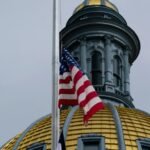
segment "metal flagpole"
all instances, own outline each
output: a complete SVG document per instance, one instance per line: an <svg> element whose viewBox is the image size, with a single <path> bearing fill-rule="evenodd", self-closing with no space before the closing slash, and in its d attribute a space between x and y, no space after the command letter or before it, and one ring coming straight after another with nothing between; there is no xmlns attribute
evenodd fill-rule
<svg viewBox="0 0 150 150"><path fill-rule="evenodd" d="M53 0L53 32L52 53L53 53L52 57L52 70L53 78L52 76L53 82L53 86L52 91L53 89L52 96L52 150L56 150L59 137L59 118L58 101L58 87L59 69L59 28L59 13L59 0Z"/></svg>

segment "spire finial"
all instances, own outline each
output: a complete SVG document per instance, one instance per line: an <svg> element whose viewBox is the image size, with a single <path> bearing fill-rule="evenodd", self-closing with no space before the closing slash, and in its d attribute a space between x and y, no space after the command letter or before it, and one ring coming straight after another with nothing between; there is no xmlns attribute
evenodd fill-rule
<svg viewBox="0 0 150 150"><path fill-rule="evenodd" d="M93 5L97 6L101 6L102 5L114 10L118 12L118 10L116 6L108 0L84 0L82 4L81 4L76 8L74 12L76 13L76 12L86 6L95 6Z"/></svg>

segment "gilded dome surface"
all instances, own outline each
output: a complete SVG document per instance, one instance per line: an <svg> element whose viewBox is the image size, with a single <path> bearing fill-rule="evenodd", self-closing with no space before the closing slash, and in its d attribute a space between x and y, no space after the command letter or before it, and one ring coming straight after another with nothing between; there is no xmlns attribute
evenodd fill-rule
<svg viewBox="0 0 150 150"><path fill-rule="evenodd" d="M75 13L81 9L86 6L98 6L102 5L114 10L118 12L118 11L117 7L108 0L84 0L84 2L77 7L74 12Z"/></svg>
<svg viewBox="0 0 150 150"><path fill-rule="evenodd" d="M83 123L83 111L78 106L70 107L60 110L60 131L63 130L66 147L67 150L83 150L86 144L82 146L85 139L92 143L96 139L98 139L98 149L115 150L138 150L142 140L147 142L150 148L150 114L147 113L134 108L132 101L133 100L130 94L130 85L129 78L131 65L138 55L140 47L140 43L138 38L134 31L129 28L124 19L118 12L118 9L108 0L84 0L84 2L75 9L75 13L79 12L70 18L70 23L62 30L62 42L64 47L72 49L75 57L85 60L80 64L87 72L91 76L91 80L97 91L102 97L105 103L105 108L93 115L93 116L89 121L87 127ZM51 128L52 124L51 119L51 115L46 116L41 118L33 123L25 130L20 134L14 137L0 148L2 150L51 150L51 132L52 134ZM78 11L81 9L89 6L91 9L85 11ZM103 10L98 12L94 11L100 8ZM99 148L99 144L104 148ZM90 10L90 13L86 13L88 12L85 12ZM115 10L113 12L109 9ZM102 7L99 6L106 6Z"/></svg>
<svg viewBox="0 0 150 150"><path fill-rule="evenodd" d="M75 150L77 147L78 142L78 138L82 136L83 135L94 134L99 135L104 137L105 147L106 149L111 150L118 150L118 141L117 128L115 120L113 115L112 110L109 106L105 106L105 109L102 110L98 112L93 116L89 122L88 126L84 126L83 123L83 111L77 108L73 110L73 108L61 111L60 120L61 128L64 128L64 126L67 126L65 130L64 129L66 136L66 144L67 150ZM116 111L119 115L119 118L121 122L122 132L123 130L123 136L125 144L127 150L138 150L137 141L138 139L145 138L150 138L150 115L144 112L134 109L121 107L117 107L113 106ZM11 150L15 149L20 150L25 150L31 146L37 143L45 143L46 147L47 150L50 150L51 144L51 128L50 130L51 124L51 116L49 115L37 121L27 128L25 131L13 138L0 149L5 150ZM70 120L68 125L66 125L66 122L69 118ZM72 114L72 117L69 115Z"/></svg>

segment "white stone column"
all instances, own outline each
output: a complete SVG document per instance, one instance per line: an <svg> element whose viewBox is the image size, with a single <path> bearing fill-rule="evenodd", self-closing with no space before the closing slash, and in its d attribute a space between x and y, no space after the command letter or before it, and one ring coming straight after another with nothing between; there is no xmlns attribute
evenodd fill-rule
<svg viewBox="0 0 150 150"><path fill-rule="evenodd" d="M103 55L102 58L102 85L104 85L105 81L105 71L104 73L105 67L105 59Z"/></svg>
<svg viewBox="0 0 150 150"><path fill-rule="evenodd" d="M108 35L106 35L105 38L105 50L104 48L105 56L105 90L108 92L114 92L113 77L113 65L112 60L113 62L112 49L111 43L112 41L112 37Z"/></svg>
<svg viewBox="0 0 150 150"><path fill-rule="evenodd" d="M124 90L126 94L130 94L130 78L128 77L130 77L129 73L130 75L130 71L129 56L129 50L127 47L124 52L124 60L125 64L124 69Z"/></svg>
<svg viewBox="0 0 150 150"><path fill-rule="evenodd" d="M124 60L122 60L121 71L121 91L124 91Z"/></svg>

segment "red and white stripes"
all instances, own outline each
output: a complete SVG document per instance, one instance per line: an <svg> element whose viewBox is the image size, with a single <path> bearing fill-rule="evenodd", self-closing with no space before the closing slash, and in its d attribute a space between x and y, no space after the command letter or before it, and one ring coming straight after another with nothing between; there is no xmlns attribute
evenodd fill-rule
<svg viewBox="0 0 150 150"><path fill-rule="evenodd" d="M87 77L87 76L82 73L76 66L72 66L71 68L70 66L70 72L66 72L62 75L60 75L59 86L59 106L64 105L76 105L78 104L84 111L84 122L88 122L88 121L92 116L95 113L104 107L104 106L101 99L100 99L91 83Z"/></svg>

